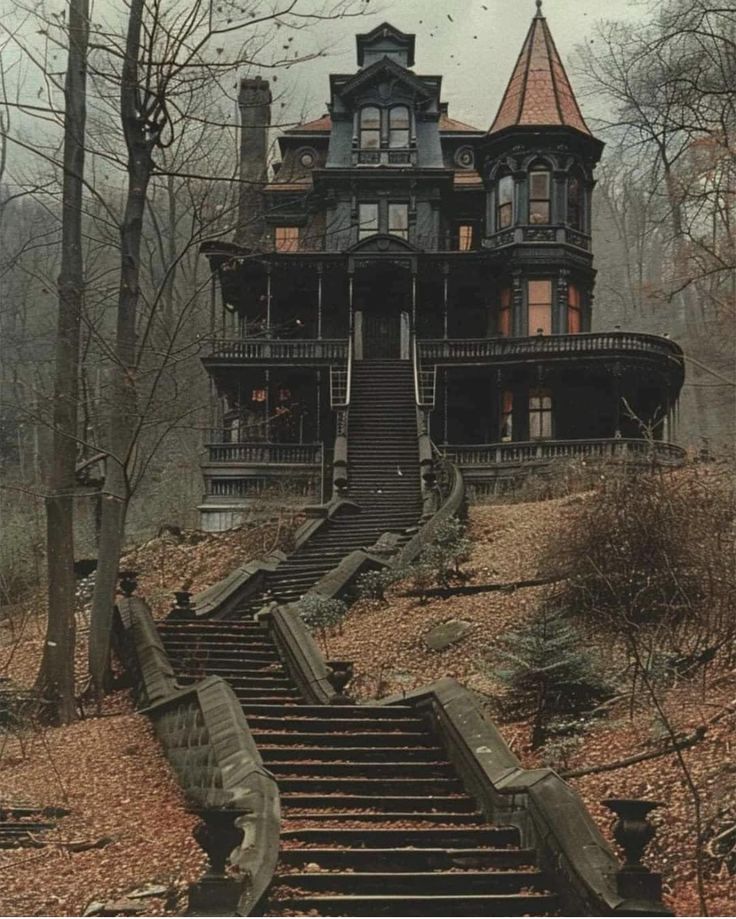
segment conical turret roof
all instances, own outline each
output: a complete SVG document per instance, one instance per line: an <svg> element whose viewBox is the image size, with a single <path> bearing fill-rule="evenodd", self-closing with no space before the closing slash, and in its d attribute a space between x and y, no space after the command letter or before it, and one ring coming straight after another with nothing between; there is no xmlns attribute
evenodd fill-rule
<svg viewBox="0 0 736 919"><path fill-rule="evenodd" d="M566 126L592 136L582 114L548 25L538 1L538 11L532 23L497 115L489 133L493 134L513 126Z"/></svg>

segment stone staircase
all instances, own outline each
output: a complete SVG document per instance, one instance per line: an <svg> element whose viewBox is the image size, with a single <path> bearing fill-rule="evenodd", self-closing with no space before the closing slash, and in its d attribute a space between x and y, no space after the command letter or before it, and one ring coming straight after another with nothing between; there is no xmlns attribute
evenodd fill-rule
<svg viewBox="0 0 736 919"><path fill-rule="evenodd" d="M230 682L241 704L265 765L278 779L282 809L281 860L263 908L264 915L383 916L479 915L498 916L552 914L559 904L535 864L535 852L521 848L517 828L487 824L474 799L467 794L430 720L408 705L307 705L282 662L267 627L247 621L171 621L158 625L167 652L181 683L192 682L207 674L218 674Z"/></svg>
<svg viewBox="0 0 736 919"><path fill-rule="evenodd" d="M256 612L269 597L283 603L295 602L352 551L373 546L384 532L404 533L407 528L415 527L422 512L415 402L412 365L406 361L361 361L354 364L349 422L349 489L346 497L360 507L359 513L348 510L336 516L268 576L263 594L245 601L236 608L234 615L239 618ZM409 535L402 535L399 546L408 540Z"/></svg>

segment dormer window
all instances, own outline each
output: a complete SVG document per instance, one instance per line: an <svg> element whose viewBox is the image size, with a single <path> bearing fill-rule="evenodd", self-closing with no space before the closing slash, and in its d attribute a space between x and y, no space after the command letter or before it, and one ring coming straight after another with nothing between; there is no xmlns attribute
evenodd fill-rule
<svg viewBox="0 0 736 919"><path fill-rule="evenodd" d="M400 104L386 109L370 105L360 109L358 115L358 132L355 162L366 165L410 165L413 161L414 155L412 149L412 116L409 106Z"/></svg>
<svg viewBox="0 0 736 919"><path fill-rule="evenodd" d="M410 145L410 113L408 107L403 105L391 107L388 113L388 137L390 149L407 149Z"/></svg>
<svg viewBox="0 0 736 919"><path fill-rule="evenodd" d="M551 176L548 170L535 169L529 173L529 223L537 225L551 223Z"/></svg>
<svg viewBox="0 0 736 919"><path fill-rule="evenodd" d="M512 226L514 219L514 180L512 176L508 175L501 178L498 184L497 222L497 230L501 230Z"/></svg>

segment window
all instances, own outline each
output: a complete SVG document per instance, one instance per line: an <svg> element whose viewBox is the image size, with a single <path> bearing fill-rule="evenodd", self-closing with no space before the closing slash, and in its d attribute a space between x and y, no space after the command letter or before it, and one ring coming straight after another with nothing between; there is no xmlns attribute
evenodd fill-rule
<svg viewBox="0 0 736 919"><path fill-rule="evenodd" d="M395 106L389 110L388 117L389 128L388 132L389 148L394 149L404 149L410 147L410 115L408 107L404 106Z"/></svg>
<svg viewBox="0 0 736 919"><path fill-rule="evenodd" d="M511 326L512 314L511 310L512 298L512 292L511 288L504 288L501 292L500 305L498 317L498 335L508 338L511 334Z"/></svg>
<svg viewBox="0 0 736 919"><path fill-rule="evenodd" d="M540 334L547 335L552 334L552 295L553 285L551 280L535 280L528 282L528 335L535 335Z"/></svg>
<svg viewBox="0 0 736 919"><path fill-rule="evenodd" d="M503 391L501 398L501 409L499 431L501 442L510 442L512 439L513 429L513 393L510 391Z"/></svg>
<svg viewBox="0 0 736 919"><path fill-rule="evenodd" d="M509 227L513 224L514 218L514 180L512 176L505 176L498 182L497 231Z"/></svg>
<svg viewBox="0 0 736 919"><path fill-rule="evenodd" d="M408 204L403 204L389 203L388 208L388 233L402 238L408 241Z"/></svg>
<svg viewBox="0 0 736 919"><path fill-rule="evenodd" d="M360 148L363 150L379 150L381 145L381 109L371 106L361 109L360 116Z"/></svg>
<svg viewBox="0 0 736 919"><path fill-rule="evenodd" d="M578 334L582 332L582 301L581 292L577 285L571 284L568 287L567 329L569 334Z"/></svg>
<svg viewBox="0 0 736 919"><path fill-rule="evenodd" d="M551 200L550 196L551 178L549 171L533 170L529 175L529 224L549 224L551 220Z"/></svg>
<svg viewBox="0 0 736 919"><path fill-rule="evenodd" d="M299 250L299 227L276 227L275 232L275 245L276 251L283 252L293 252Z"/></svg>
<svg viewBox="0 0 736 919"><path fill-rule="evenodd" d="M379 232L379 208L378 203L360 203L358 217L359 221L359 239L362 240Z"/></svg>
<svg viewBox="0 0 736 919"><path fill-rule="evenodd" d="M470 251L473 247L473 225L460 225L458 229L458 251Z"/></svg>
<svg viewBox="0 0 736 919"><path fill-rule="evenodd" d="M568 177L567 188L567 223L576 230L584 231L584 192L582 183L579 177L575 176Z"/></svg>
<svg viewBox="0 0 736 919"><path fill-rule="evenodd" d="M552 439L553 433L552 395L546 390L531 390L529 396L529 440L537 440Z"/></svg>

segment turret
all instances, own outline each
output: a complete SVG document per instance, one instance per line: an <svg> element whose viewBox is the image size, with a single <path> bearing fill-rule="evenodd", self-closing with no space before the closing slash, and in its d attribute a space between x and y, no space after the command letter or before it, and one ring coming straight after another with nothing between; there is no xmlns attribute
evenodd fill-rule
<svg viewBox="0 0 736 919"><path fill-rule="evenodd" d="M543 12L541 0L537 0L537 10L495 119L482 146L483 176L487 191L486 249L509 249L509 272L499 291L499 333L515 335L585 331L589 328L594 279L591 245L591 203L595 168L604 147L592 134L582 114Z"/></svg>

